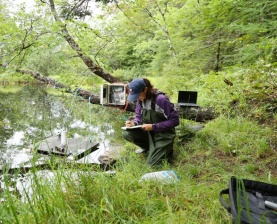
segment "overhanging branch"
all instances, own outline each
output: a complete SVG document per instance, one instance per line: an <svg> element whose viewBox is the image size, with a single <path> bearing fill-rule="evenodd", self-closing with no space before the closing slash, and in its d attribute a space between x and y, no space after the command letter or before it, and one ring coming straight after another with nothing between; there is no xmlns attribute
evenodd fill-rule
<svg viewBox="0 0 277 224"><path fill-rule="evenodd" d="M53 16L56 22L59 22L61 29L62 34L65 40L66 40L73 50L75 50L77 54L83 61L89 69L93 73L107 81L107 82L112 83L120 82L120 80L107 72L102 68L95 63L80 47L76 41L72 38L69 32L66 27L66 24L63 23L59 17L55 8L55 5L54 0L49 0L50 4L50 8Z"/></svg>

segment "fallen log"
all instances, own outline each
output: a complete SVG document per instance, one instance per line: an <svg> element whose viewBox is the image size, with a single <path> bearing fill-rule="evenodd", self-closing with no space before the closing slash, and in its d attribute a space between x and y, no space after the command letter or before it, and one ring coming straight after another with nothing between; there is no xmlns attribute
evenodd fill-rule
<svg viewBox="0 0 277 224"><path fill-rule="evenodd" d="M100 99L99 95L95 94L83 89L79 88L72 90L70 86L66 85L55 80L45 76L39 73L34 71L21 69L17 69L16 71L22 74L26 74L30 75L36 79L37 80L54 87L54 88L63 89L65 90L65 92L73 94L83 98L93 104L99 104L100 106ZM205 122L213 119L217 117L218 115L211 109L213 108L190 107L181 107L177 105L175 105L176 108L181 118L191 120L198 122ZM135 112L135 103L131 102L127 102L129 103L125 106L121 106L103 105L105 106L114 107L131 112Z"/></svg>
<svg viewBox="0 0 277 224"><path fill-rule="evenodd" d="M177 105L175 106L178 112L180 117L184 119L196 121L194 122L204 122L209 121L215 119L218 115L212 109L212 108L193 107L181 107Z"/></svg>

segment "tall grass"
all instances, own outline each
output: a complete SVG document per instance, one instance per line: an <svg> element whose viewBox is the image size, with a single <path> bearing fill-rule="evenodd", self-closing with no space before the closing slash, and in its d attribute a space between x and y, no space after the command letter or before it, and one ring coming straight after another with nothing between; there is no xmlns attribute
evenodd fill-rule
<svg viewBox="0 0 277 224"><path fill-rule="evenodd" d="M19 199L15 200L7 200L1 207L2 215L4 215L3 210L11 215L5 219L5 223L114 223L197 223L201 222L206 223L216 223L221 219L220 214L217 197L217 191L211 192L207 192L207 185L204 183L197 184L183 180L178 183L166 185L153 182L138 183L139 175L135 172L125 175L126 171L120 171L114 178L104 173L96 175L94 172L78 172L78 178L73 179L75 171L71 171L71 175L64 175L61 171L57 171L54 178L50 183L42 178L34 177L35 180L33 184L34 192L24 203L19 203Z"/></svg>
<svg viewBox="0 0 277 224"><path fill-rule="evenodd" d="M192 144L194 144L203 149L208 150L219 150L228 155L236 154L245 156L248 155L253 156L257 158L270 151L270 146L268 140L269 136L273 135L272 129L265 127L261 126L243 117L229 118L225 116L220 116L220 117L208 123L203 130L199 131L195 140Z"/></svg>
<svg viewBox="0 0 277 224"><path fill-rule="evenodd" d="M209 148L204 149L202 143L197 150L190 152L191 156L184 161L178 156L172 165L165 163L161 167L151 168L144 164L145 160L144 156L134 154L134 148L130 143L126 144L126 149L114 170L116 174L112 175L94 167L87 167L82 169L63 167L59 169L46 172L35 170L28 175L31 181L32 191L29 190L27 184L25 191L25 200L7 190L2 193L2 197L7 200L0 205L0 216L3 223L166 223L231 223L230 217L219 203L218 196L221 189L226 187L229 179L234 174L241 176L254 177L254 175L242 166L227 167L231 164L232 157L226 164L226 158L222 161L218 160L211 151L216 144L212 143L216 141L219 148L226 143L220 141L220 135L216 140L209 142L204 129L196 135L195 140L190 143L197 145L201 141L208 141ZM139 182L140 177L148 171L174 169L180 178L179 182L171 184L165 184L158 182ZM223 117L213 123L206 129L221 127L221 133L229 128L222 128ZM239 121L230 121L230 125L234 125ZM215 133L209 137L214 138L220 133ZM230 153L223 148L222 153ZM241 151L241 154L249 152ZM266 180L265 176L260 178ZM273 181L277 182L274 176ZM182 148L176 150L186 150ZM245 173L241 174L242 169ZM242 163L239 165L248 165Z"/></svg>
<svg viewBox="0 0 277 224"><path fill-rule="evenodd" d="M150 167L146 165L144 156L135 154L135 146L129 143L122 145L125 149L113 170L117 173L113 176L95 167L61 166L61 161L57 161L53 158L51 162L53 170L47 171L32 170L27 176L30 184L23 184L23 196L10 191L9 188L10 184L7 179L5 190L1 193L1 197L6 200L0 204L0 220L4 223L127 223L177 223L203 223L216 224L220 223L227 224L231 223L231 217L219 203L219 191L227 187L230 177L234 176L273 183L277 183L276 173L274 169L274 161L276 156L268 141L274 133L272 129L264 127L241 116L231 117L222 115L216 119L206 124L204 128L190 135L189 139L182 139L178 136L175 146L175 158L172 163L166 163L158 167ZM180 181L172 184L165 184L158 182L139 182L142 175L149 172L172 169L180 176ZM181 127L184 131L189 124L183 121ZM54 165L58 162L61 168L56 170Z"/></svg>

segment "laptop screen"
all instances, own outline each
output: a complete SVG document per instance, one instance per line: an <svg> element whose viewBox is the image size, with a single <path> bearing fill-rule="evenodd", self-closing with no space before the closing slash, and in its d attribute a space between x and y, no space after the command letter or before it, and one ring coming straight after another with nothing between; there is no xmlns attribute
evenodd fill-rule
<svg viewBox="0 0 277 224"><path fill-rule="evenodd" d="M195 91L179 91L178 99L178 103L191 103L196 104L197 102L197 93L199 92Z"/></svg>

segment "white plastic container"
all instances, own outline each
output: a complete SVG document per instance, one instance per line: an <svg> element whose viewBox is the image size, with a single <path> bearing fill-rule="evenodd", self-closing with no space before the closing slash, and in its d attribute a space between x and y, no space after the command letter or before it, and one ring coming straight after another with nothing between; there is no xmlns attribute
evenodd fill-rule
<svg viewBox="0 0 277 224"><path fill-rule="evenodd" d="M166 183L171 183L178 182L180 179L176 173L175 171L171 170L167 170L165 171L160 171L148 173L144 174L139 181L139 182L146 181L154 181Z"/></svg>
<svg viewBox="0 0 277 224"><path fill-rule="evenodd" d="M61 135L61 146L66 146L67 144L67 131L66 130L62 130Z"/></svg>

